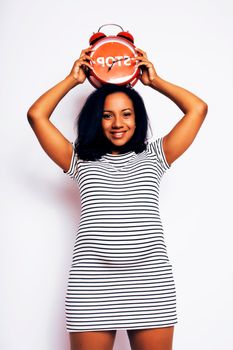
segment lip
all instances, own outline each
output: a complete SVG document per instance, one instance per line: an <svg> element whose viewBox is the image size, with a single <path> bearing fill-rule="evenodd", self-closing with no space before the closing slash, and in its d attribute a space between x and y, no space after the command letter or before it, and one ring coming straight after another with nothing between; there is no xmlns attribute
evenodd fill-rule
<svg viewBox="0 0 233 350"><path fill-rule="evenodd" d="M110 133L114 136L113 137L118 139L123 137L126 131L121 131L123 132L112 132Z"/></svg>

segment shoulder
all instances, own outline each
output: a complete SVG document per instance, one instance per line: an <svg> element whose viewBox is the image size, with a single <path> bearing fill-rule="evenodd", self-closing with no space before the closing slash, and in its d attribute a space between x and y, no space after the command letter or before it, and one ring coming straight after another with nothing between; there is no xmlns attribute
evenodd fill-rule
<svg viewBox="0 0 233 350"><path fill-rule="evenodd" d="M159 161L160 161L161 165L165 171L171 167L170 163L169 165L168 163L164 152L163 143L163 137L161 136L159 137L152 137L148 139L147 139L146 143L147 147L147 152L156 156Z"/></svg>

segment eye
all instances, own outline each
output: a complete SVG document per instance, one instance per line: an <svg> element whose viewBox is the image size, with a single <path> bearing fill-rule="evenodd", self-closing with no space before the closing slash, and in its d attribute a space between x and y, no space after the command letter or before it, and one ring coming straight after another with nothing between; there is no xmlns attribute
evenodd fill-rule
<svg viewBox="0 0 233 350"><path fill-rule="evenodd" d="M110 115L112 114L103 114L103 118L107 119L112 116Z"/></svg>
<svg viewBox="0 0 233 350"><path fill-rule="evenodd" d="M125 111L124 116L128 117L126 116L131 116L131 113L130 112L126 112Z"/></svg>

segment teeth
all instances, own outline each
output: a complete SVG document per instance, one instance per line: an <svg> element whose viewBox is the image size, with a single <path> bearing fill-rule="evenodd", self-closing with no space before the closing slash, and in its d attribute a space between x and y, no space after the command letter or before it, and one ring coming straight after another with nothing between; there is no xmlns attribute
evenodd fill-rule
<svg viewBox="0 0 233 350"><path fill-rule="evenodd" d="M120 133L114 133L115 136L121 136L125 133L122 132Z"/></svg>

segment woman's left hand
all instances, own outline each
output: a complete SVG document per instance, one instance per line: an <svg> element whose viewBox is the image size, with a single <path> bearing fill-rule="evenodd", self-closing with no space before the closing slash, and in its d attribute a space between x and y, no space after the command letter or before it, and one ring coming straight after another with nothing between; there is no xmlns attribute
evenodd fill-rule
<svg viewBox="0 0 233 350"><path fill-rule="evenodd" d="M146 52L138 48L135 48L135 49L140 55L134 58L140 62L137 63L137 67L141 67L142 73L139 77L139 78L144 85L150 85L154 79L158 76L155 69L153 65L148 59Z"/></svg>

